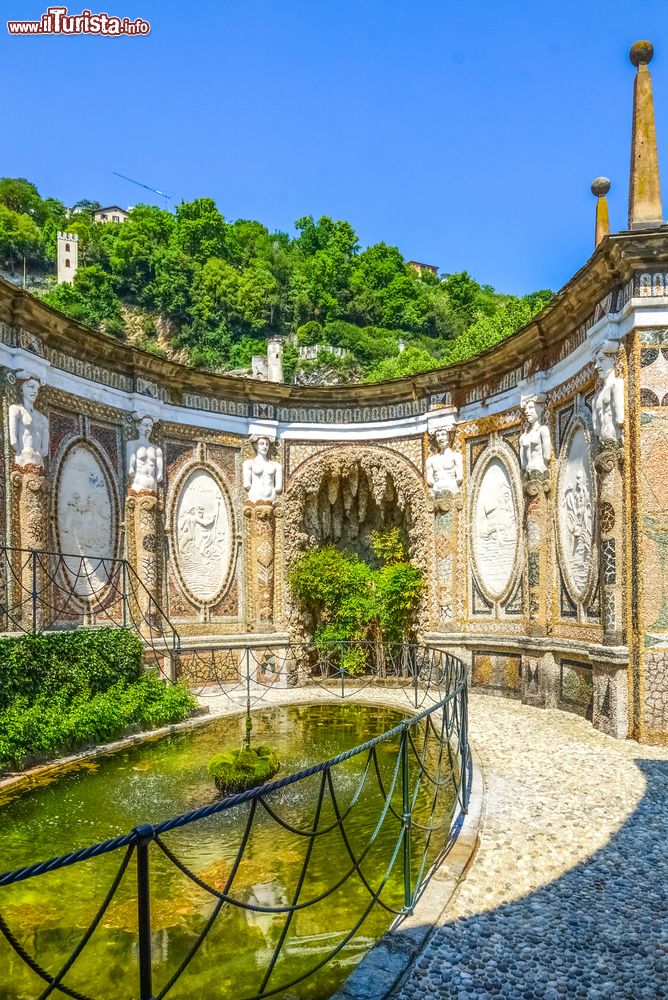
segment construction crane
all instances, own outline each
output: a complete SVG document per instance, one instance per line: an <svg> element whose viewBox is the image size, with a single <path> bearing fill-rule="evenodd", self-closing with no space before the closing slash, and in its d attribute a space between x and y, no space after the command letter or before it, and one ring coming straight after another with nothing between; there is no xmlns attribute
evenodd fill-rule
<svg viewBox="0 0 668 1000"><path fill-rule="evenodd" d="M127 181L157 194L165 199L171 210L173 208L174 192L165 192L154 188L141 182L139 182L127 176L113 170L113 174Z"/></svg>

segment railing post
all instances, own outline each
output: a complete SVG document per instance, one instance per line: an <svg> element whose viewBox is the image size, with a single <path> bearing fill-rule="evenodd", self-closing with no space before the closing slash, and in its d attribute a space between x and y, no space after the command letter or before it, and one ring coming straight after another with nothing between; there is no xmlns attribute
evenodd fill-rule
<svg viewBox="0 0 668 1000"><path fill-rule="evenodd" d="M409 771L408 742L408 730L406 726L402 734L400 751L401 757L402 791L403 856L404 890L404 901L403 912L410 915L413 911L413 905L411 885L411 834L412 818L410 800Z"/></svg>
<svg viewBox="0 0 668 1000"><path fill-rule="evenodd" d="M150 900L149 865L149 846L153 836L153 831L151 825L137 826L134 831L137 836L137 892L138 914L138 943L140 1000L154 1000L152 986L151 925Z"/></svg>
<svg viewBox="0 0 668 1000"><path fill-rule="evenodd" d="M419 671L417 667L417 652L413 652L413 647L409 647L411 648L410 660L413 672L414 688L414 703L416 710L418 707L418 677Z"/></svg>
<svg viewBox="0 0 668 1000"><path fill-rule="evenodd" d="M32 549L31 551L32 567L32 633L33 635L37 633L37 555L36 550Z"/></svg>
<svg viewBox="0 0 668 1000"><path fill-rule="evenodd" d="M246 674L246 685L247 707L247 711L250 711L250 647L246 646L245 654Z"/></svg>
<svg viewBox="0 0 668 1000"><path fill-rule="evenodd" d="M128 605L127 588L127 562L123 558L122 563L121 583L122 589L122 624L123 628L127 628L128 618L128 610L127 603Z"/></svg>
<svg viewBox="0 0 668 1000"><path fill-rule="evenodd" d="M468 688L465 675L465 681L460 695L461 699L460 707L461 733L460 737L461 745L462 789L462 811L465 815L468 811L468 760L469 756L468 737Z"/></svg>

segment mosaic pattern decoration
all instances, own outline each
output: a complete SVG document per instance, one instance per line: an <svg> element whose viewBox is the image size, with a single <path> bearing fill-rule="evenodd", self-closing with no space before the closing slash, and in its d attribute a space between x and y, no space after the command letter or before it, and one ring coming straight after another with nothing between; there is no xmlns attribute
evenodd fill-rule
<svg viewBox="0 0 668 1000"><path fill-rule="evenodd" d="M570 706L580 714L590 715L592 709L593 695L593 676L591 666L579 662L563 659L561 663L561 700Z"/></svg>
<svg viewBox="0 0 668 1000"><path fill-rule="evenodd" d="M473 685L486 687L506 692L519 693L521 688L521 658L515 655L474 651L473 656Z"/></svg>
<svg viewBox="0 0 668 1000"><path fill-rule="evenodd" d="M648 407L663 407L668 406L668 347L642 347L640 353L640 400L642 405Z"/></svg>

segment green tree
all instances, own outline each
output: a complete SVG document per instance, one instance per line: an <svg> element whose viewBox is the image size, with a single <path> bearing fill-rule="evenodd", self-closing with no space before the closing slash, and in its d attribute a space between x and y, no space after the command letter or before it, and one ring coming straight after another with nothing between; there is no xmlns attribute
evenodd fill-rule
<svg viewBox="0 0 668 1000"><path fill-rule="evenodd" d="M23 178L16 178L2 177L0 181L0 204L20 215L25 214L36 217L38 221L42 221L42 200L35 185Z"/></svg>
<svg viewBox="0 0 668 1000"><path fill-rule="evenodd" d="M203 264L212 257L225 258L227 249L227 223L217 208L213 198L200 198L190 202L182 202L177 208L173 239L173 246L198 263Z"/></svg>
<svg viewBox="0 0 668 1000"><path fill-rule="evenodd" d="M367 373L364 382L374 382L409 376L433 369L439 364L433 355L423 348L412 345L406 348L403 352L391 357L383 359L376 363Z"/></svg>
<svg viewBox="0 0 668 1000"><path fill-rule="evenodd" d="M273 325L274 311L278 305L278 284L267 262L260 259L253 262L242 274L239 280L237 300L240 315L253 332L264 330Z"/></svg>
<svg viewBox="0 0 668 1000"><path fill-rule="evenodd" d="M117 337L123 330L121 305L116 294L113 278L98 265L79 268L72 284L64 283L60 284L43 296L43 301L74 319L99 330L106 322L110 321L114 333Z"/></svg>
<svg viewBox="0 0 668 1000"><path fill-rule="evenodd" d="M12 269L21 261L23 257L31 261L39 261L43 259L43 246L39 228L28 214L17 212L0 203L0 259Z"/></svg>
<svg viewBox="0 0 668 1000"><path fill-rule="evenodd" d="M130 212L126 221L122 224L106 223L95 227L105 228L116 225L117 234L109 248L109 262L112 273L117 280L119 292L131 301L141 305L152 306L155 301L155 282L158 263L168 247L174 227L174 219L170 213L156 206L138 205Z"/></svg>
<svg viewBox="0 0 668 1000"><path fill-rule="evenodd" d="M205 323L215 326L223 323L230 328L238 327L243 315L239 302L241 278L238 270L222 259L214 257L209 259L198 271L193 289L193 314Z"/></svg>

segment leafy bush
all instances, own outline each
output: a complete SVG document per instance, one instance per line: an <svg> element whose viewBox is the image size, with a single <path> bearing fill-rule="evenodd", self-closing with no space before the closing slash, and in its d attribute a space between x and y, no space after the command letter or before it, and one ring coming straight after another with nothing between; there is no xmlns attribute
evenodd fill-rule
<svg viewBox="0 0 668 1000"><path fill-rule="evenodd" d="M54 696L42 694L31 703L27 697L19 697L7 708L0 711L0 766L17 768L27 758L41 757L48 758L74 751L86 746L107 742L122 735L129 727L154 728L183 720L191 714L196 704L195 699L185 687L178 685L166 685L154 674L146 673L128 687L122 680L90 698L87 694L78 694L71 698L61 692Z"/></svg>
<svg viewBox="0 0 668 1000"><path fill-rule="evenodd" d="M0 767L19 766L24 759L37 756L46 758L119 737L130 727L153 728L186 718L195 709L196 701L185 687L166 685L154 674L146 674L143 665L143 646L138 636L125 629L105 629L0 638Z"/></svg>
<svg viewBox="0 0 668 1000"><path fill-rule="evenodd" d="M373 533L371 541L376 566L361 560L357 554L328 545L308 551L298 561L289 577L291 590L303 609L311 615L315 623L314 638L316 644L323 647L342 642L353 642L365 640L391 644L406 641L410 636L424 589L424 572L409 562L400 529ZM342 666L351 674L361 673L364 668L364 653L357 648L343 652Z"/></svg>
<svg viewBox="0 0 668 1000"><path fill-rule="evenodd" d="M25 697L31 704L41 696L50 697L60 696L70 699L82 694L94 695L104 691L119 681L127 685L141 677L143 672L143 649L141 641L137 635L127 630L110 628L0 638L0 710L6 708L18 697Z"/></svg>

